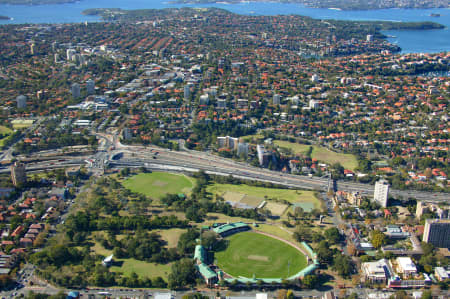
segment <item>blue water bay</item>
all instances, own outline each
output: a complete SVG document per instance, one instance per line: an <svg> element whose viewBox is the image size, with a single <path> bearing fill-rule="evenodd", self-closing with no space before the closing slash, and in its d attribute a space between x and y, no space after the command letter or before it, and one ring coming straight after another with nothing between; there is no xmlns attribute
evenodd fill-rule
<svg viewBox="0 0 450 299"><path fill-rule="evenodd" d="M220 3L200 5L189 5L173 4L157 0L83 0L78 2L62 4L30 6L16 5L0 5L0 15L5 15L14 19L8 21L0 20L0 24L47 23L69 23L89 21L99 21L98 17L81 15L82 11L89 8L108 8L139 9L152 8L156 9L172 7L216 7L225 9L235 13L260 15L295 14L321 19L354 20L417 21L433 21L445 25L446 29L422 31L417 30L399 31L389 31L384 33L390 36L388 40L399 45L403 51L408 53L421 52L435 52L450 51L450 9L389 9L365 11L344 11L332 9L323 9L309 8L300 4L267 2L249 2L233 4ZM439 17L431 17L432 13L441 15Z"/></svg>

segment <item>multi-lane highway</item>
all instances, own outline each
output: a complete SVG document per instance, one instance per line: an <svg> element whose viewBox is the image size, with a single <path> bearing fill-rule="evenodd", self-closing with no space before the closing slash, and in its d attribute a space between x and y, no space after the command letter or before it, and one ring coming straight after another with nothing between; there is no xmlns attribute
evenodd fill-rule
<svg viewBox="0 0 450 299"><path fill-rule="evenodd" d="M79 157L66 157L66 159L43 161L27 164L27 171L34 171L78 165L83 165L89 160L93 170L102 172L104 166L108 164L112 167L146 167L152 169L159 169L175 171L185 171L192 172L201 170L220 175L231 175L240 178L272 183L294 188L299 188L322 191L328 187L328 178L324 178L294 175L251 166L246 163L238 162L203 152L193 151L173 151L153 146L126 146L117 141L117 135L97 135L102 141L98 151L94 155ZM450 195L447 193L427 192L411 190L396 190L392 189L389 194L394 197L403 199L412 198L437 202L450 201ZM374 186L372 185L346 181L337 181L338 190L356 191L369 196L373 194ZM9 171L8 167L0 167L0 173ZM118 160L112 160L114 156L120 156Z"/></svg>
<svg viewBox="0 0 450 299"><path fill-rule="evenodd" d="M150 146L148 147L142 147L126 146L116 143L116 149L113 153L124 152L124 157L117 161L111 161L112 165L123 167L140 167L144 166L149 168L196 171L203 170L221 175L231 175L251 180L265 181L290 187L310 189L313 190L323 190L327 188L328 182L328 178L323 178L295 175L278 172L251 166L245 163L242 163L212 155L207 153L194 151L183 152L173 151ZM406 199L411 197L422 200L438 201L450 201L450 195L446 193L440 193L426 192L411 190L399 190L391 189L390 194L395 197ZM367 195L373 194L374 186L372 185L346 181L339 181L338 186L339 190L352 191L357 191Z"/></svg>

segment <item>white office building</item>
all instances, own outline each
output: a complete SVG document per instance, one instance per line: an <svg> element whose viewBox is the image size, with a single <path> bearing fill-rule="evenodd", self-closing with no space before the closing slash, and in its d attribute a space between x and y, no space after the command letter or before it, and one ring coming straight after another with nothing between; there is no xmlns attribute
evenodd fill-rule
<svg viewBox="0 0 450 299"><path fill-rule="evenodd" d="M318 108L319 106L319 101L317 100L311 99L309 102L309 106L310 110L314 110Z"/></svg>
<svg viewBox="0 0 450 299"><path fill-rule="evenodd" d="M382 259L374 262L368 262L362 263L361 267L361 271L364 276L365 280L370 282L373 283L386 283L389 278L391 275L390 267L388 262L386 259Z"/></svg>
<svg viewBox="0 0 450 299"><path fill-rule="evenodd" d="M200 101L200 105L205 105L209 104L209 95L207 94L203 94L202 96L201 94L199 101Z"/></svg>
<svg viewBox="0 0 450 299"><path fill-rule="evenodd" d="M76 53L77 52L73 49L67 49L66 53L67 59L67 61L71 61L73 60Z"/></svg>
<svg viewBox="0 0 450 299"><path fill-rule="evenodd" d="M411 277L417 274L417 269L410 257L398 257L396 260L397 265L397 269L398 273L400 273L404 275L404 277Z"/></svg>
<svg viewBox="0 0 450 299"><path fill-rule="evenodd" d="M382 179L383 180L378 181L375 183L374 196L374 200L378 203L383 207L387 207L388 203L389 185L389 184L386 180Z"/></svg>

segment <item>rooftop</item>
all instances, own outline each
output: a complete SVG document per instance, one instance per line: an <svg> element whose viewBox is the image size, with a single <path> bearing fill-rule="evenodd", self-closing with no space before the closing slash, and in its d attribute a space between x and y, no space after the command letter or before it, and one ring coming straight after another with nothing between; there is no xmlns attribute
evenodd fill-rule
<svg viewBox="0 0 450 299"><path fill-rule="evenodd" d="M445 268L441 267L436 267L435 269L435 273L439 275L442 279L448 279L449 277L450 271L447 271Z"/></svg>
<svg viewBox="0 0 450 299"><path fill-rule="evenodd" d="M112 261L113 257L113 254L109 255L111 256L106 257L103 261L104 263L108 263Z"/></svg>
<svg viewBox="0 0 450 299"><path fill-rule="evenodd" d="M374 262L367 262L362 264L362 268L368 275L386 278L390 277L390 269L388 263L386 259L382 259Z"/></svg>
<svg viewBox="0 0 450 299"><path fill-rule="evenodd" d="M206 252L203 246L201 245L196 245L195 249L194 258L194 259L198 259L201 263L204 263L206 260Z"/></svg>
<svg viewBox="0 0 450 299"><path fill-rule="evenodd" d="M218 234L220 234L233 229L237 228L248 227L248 225L242 222L237 222L235 223L225 224L215 228L212 230Z"/></svg>
<svg viewBox="0 0 450 299"><path fill-rule="evenodd" d="M171 299L172 297L171 293L155 293L154 298L155 299Z"/></svg>
<svg viewBox="0 0 450 299"><path fill-rule="evenodd" d="M450 219L426 219L426 223L438 223L442 224L440 223L446 223L444 224L450 223Z"/></svg>
<svg viewBox="0 0 450 299"><path fill-rule="evenodd" d="M217 276L216 272L215 272L209 268L206 264L202 263L198 265L197 266L197 267L202 276L206 278L206 279L210 279L215 277Z"/></svg>
<svg viewBox="0 0 450 299"><path fill-rule="evenodd" d="M417 269L414 263L413 262L410 257L398 257L396 260L399 266L405 271L417 271Z"/></svg>

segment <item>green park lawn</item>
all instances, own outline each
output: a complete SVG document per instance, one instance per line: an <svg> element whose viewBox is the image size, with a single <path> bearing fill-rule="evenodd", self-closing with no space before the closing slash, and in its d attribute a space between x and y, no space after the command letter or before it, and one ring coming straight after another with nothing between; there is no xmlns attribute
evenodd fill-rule
<svg viewBox="0 0 450 299"><path fill-rule="evenodd" d="M147 277L150 278L154 278L160 276L166 280L171 270L171 263L165 264L161 264L151 263L144 261L137 260L132 258L124 259L120 259L114 258L115 265L110 268L112 272L120 272L129 277L133 271L141 278ZM96 253L105 257L112 254L112 250L105 249L102 245L94 241L90 238L95 244L90 249ZM125 235L119 235L117 239L121 239Z"/></svg>
<svg viewBox="0 0 450 299"><path fill-rule="evenodd" d="M13 132L10 128L3 126L0 125L0 134L11 134Z"/></svg>
<svg viewBox="0 0 450 299"><path fill-rule="evenodd" d="M178 241L181 235L187 231L186 229L174 228L169 229L157 230L151 231L157 233L161 235L161 239L162 239L167 242L167 247L170 248L176 248L178 243Z"/></svg>
<svg viewBox="0 0 450 299"><path fill-rule="evenodd" d="M231 236L226 239L230 242L226 249L215 253L215 260L217 260L217 266L230 275L237 277L241 276L249 278L255 277L256 278L286 278L295 274L307 266L306 258L302 253L293 247L285 243L267 236L251 232L243 232Z"/></svg>
<svg viewBox="0 0 450 299"><path fill-rule="evenodd" d="M246 142L251 142L253 140L263 140L265 138L264 135L260 134L255 134L251 135L247 135L242 137Z"/></svg>
<svg viewBox="0 0 450 299"><path fill-rule="evenodd" d="M5 142L9 136L6 137L1 139L0 140L0 147L2 148L5 144Z"/></svg>
<svg viewBox="0 0 450 299"><path fill-rule="evenodd" d="M150 173L141 173L131 177L123 181L123 185L128 189L134 192L141 193L154 199L159 199L168 194L189 193L194 186L194 179L181 175L163 172L154 172Z"/></svg>
<svg viewBox="0 0 450 299"><path fill-rule="evenodd" d="M354 155L350 154L346 154L338 153L328 150L327 148L313 145L309 145L294 143L286 141L277 140L273 142L278 146L290 149L295 153L300 154L305 154L308 150L310 146L314 147L311 156L311 157L320 161L330 164L339 163L346 169L355 170L358 165L357 159Z"/></svg>
<svg viewBox="0 0 450 299"><path fill-rule="evenodd" d="M1 139L0 140L0 147L3 147L5 142L5 141L13 131L7 127L3 126L0 126L0 134L5 135L9 135L5 137Z"/></svg>
<svg viewBox="0 0 450 299"><path fill-rule="evenodd" d="M122 272L126 276L130 276L132 272L135 272L139 277L144 278L142 277L154 278L160 276L166 280L171 271L171 263L166 264L162 264L150 263L143 261L141 261L131 258L127 259L115 259L115 263L122 263L121 266L111 266L111 272Z"/></svg>

